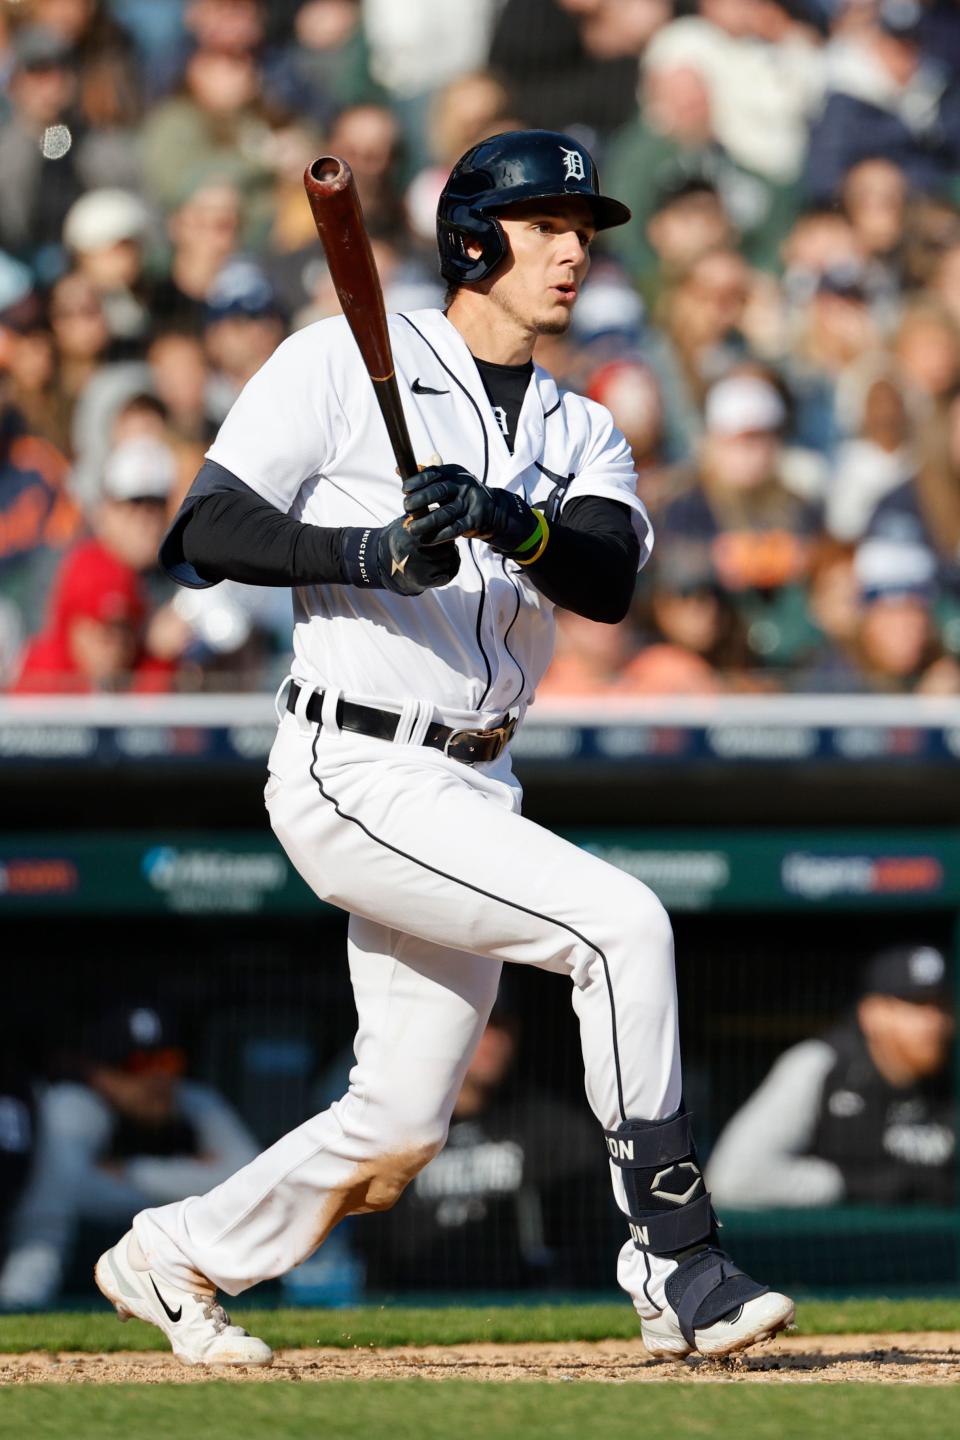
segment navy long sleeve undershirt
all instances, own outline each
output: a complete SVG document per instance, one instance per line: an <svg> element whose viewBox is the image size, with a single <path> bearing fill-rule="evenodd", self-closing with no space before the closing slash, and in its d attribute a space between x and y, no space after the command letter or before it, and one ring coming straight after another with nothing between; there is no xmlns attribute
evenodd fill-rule
<svg viewBox="0 0 960 1440"><path fill-rule="evenodd" d="M279 511L224 468L208 460L163 544L160 559L172 577L188 584L210 584L225 579L266 586L294 586L348 582L342 555L343 530L305 524ZM551 525L550 540L542 558L525 571L540 591L556 605L592 619L612 623L624 618L632 599L640 547L628 506L608 499L588 496L570 501L561 518Z"/></svg>

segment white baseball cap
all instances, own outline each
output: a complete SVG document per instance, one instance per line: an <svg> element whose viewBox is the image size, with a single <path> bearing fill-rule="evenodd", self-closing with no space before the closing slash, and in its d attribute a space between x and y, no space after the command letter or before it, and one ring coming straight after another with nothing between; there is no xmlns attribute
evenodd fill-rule
<svg viewBox="0 0 960 1440"><path fill-rule="evenodd" d="M705 421L707 430L715 434L734 435L758 431L774 431L780 429L786 417L786 411L782 398L773 385L759 377L750 375L735 375L717 382L708 392L705 408Z"/></svg>
<svg viewBox="0 0 960 1440"><path fill-rule="evenodd" d="M103 473L103 494L109 498L124 501L139 499L167 500L177 478L177 459L171 447L158 439L145 436L128 440L117 446L108 456Z"/></svg>
<svg viewBox="0 0 960 1440"><path fill-rule="evenodd" d="M64 245L76 252L87 252L109 247L121 241L142 238L149 228L150 214L146 205L138 196L120 188L104 187L90 191L79 198L71 207L64 222L63 235Z"/></svg>
<svg viewBox="0 0 960 1440"><path fill-rule="evenodd" d="M878 599L911 595L921 599L929 599L933 594L937 573L937 560L933 552L922 542L910 539L902 540L880 536L875 536L862 541L857 548L854 559L854 571L863 599L869 602Z"/></svg>

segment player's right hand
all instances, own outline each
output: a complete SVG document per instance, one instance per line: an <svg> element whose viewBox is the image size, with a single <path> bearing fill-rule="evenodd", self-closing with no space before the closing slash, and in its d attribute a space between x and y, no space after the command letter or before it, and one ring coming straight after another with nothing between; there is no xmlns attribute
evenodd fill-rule
<svg viewBox="0 0 960 1440"><path fill-rule="evenodd" d="M426 589L444 586L454 578L459 571L460 557L455 543L449 542L426 547L411 534L405 523L404 517L399 517L381 530L377 548L377 556L382 582L387 589L399 594L413 596L423 593Z"/></svg>

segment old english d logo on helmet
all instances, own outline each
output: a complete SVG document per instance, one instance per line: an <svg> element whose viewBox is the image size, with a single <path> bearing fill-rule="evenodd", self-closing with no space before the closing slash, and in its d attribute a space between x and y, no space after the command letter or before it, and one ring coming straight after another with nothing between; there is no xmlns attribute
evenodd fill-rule
<svg viewBox="0 0 960 1440"><path fill-rule="evenodd" d="M521 130L498 134L473 147L457 162L439 199L437 219L437 233L442 275L449 281L472 284L489 276L506 255L507 243L496 213L522 201L576 195L588 200L597 230L624 224L632 217L627 206L600 194L598 171L588 151L569 135L545 130ZM480 244L482 253L476 259L466 252L469 243Z"/></svg>

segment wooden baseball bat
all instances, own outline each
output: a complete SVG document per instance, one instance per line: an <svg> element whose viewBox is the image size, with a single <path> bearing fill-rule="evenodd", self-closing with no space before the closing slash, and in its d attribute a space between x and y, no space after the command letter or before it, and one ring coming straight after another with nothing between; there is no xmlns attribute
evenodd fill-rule
<svg viewBox="0 0 960 1440"><path fill-rule="evenodd" d="M347 162L335 156L321 156L310 164L304 172L304 186L337 295L372 382L401 478L417 474L418 467L411 445L397 385L382 292L351 168Z"/></svg>

